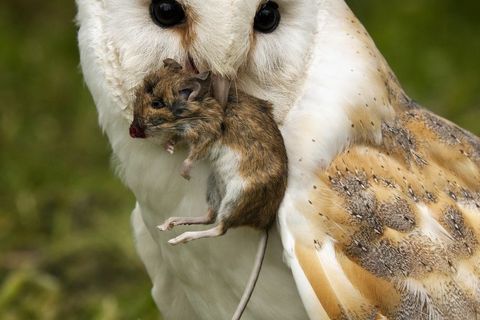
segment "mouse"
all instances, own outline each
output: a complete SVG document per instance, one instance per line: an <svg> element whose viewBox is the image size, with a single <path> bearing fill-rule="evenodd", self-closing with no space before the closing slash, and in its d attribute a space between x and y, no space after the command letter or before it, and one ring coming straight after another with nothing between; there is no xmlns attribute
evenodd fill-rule
<svg viewBox="0 0 480 320"><path fill-rule="evenodd" d="M188 147L188 156L183 162L180 174L186 179L190 179L190 173L195 163L205 159L210 162L212 169L207 186L207 202L209 206L208 213L200 217L172 217L159 227L162 230L170 230L179 225L216 224L214 228L205 231L187 232L168 242L175 245L198 239L221 236L231 228L246 226L261 230L268 229L274 221L286 190L288 170L288 160L282 135L274 119L271 103L232 89L226 106L222 107L211 95L211 76L209 72L197 74L184 70L180 64L172 59L166 59L161 69L146 76L142 86L137 90L134 105L134 118L129 131L133 138L164 137L166 150L172 154L177 143L185 143Z"/></svg>
<svg viewBox="0 0 480 320"><path fill-rule="evenodd" d="M288 171L288 159L282 135L274 119L272 105L268 102L251 96L231 88L226 106L222 106L212 96L211 88L212 84L210 72L196 73L185 70L179 63L172 59L166 59L162 68L146 76L141 86L137 89L134 104L134 117L130 129L130 135L134 138L162 138L164 150L173 154L177 145L186 144L189 154L183 162L180 172L181 176L189 181L194 164L201 160L206 160L211 164L212 171L208 179L206 195L208 207L207 213L197 217L171 217L158 227L161 231L168 231L180 225L215 225L211 228L203 231L188 231L168 241L171 245L175 245L199 239L223 236L229 229L245 226L264 231L260 241L254 268L241 304L245 308L259 274L268 239L268 231L274 222L286 190ZM239 306L234 319L239 319L243 310Z"/></svg>

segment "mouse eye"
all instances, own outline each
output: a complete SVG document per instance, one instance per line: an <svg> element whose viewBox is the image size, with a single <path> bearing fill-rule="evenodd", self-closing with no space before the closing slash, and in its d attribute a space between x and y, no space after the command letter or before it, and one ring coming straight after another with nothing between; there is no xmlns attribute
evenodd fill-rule
<svg viewBox="0 0 480 320"><path fill-rule="evenodd" d="M185 12L181 5L177 1L173 0L152 0L150 7L150 14L153 21L158 25L165 28L172 27L179 24L183 23L185 20Z"/></svg>
<svg viewBox="0 0 480 320"><path fill-rule="evenodd" d="M179 91L179 96L184 100L188 100L193 91L192 89L184 89Z"/></svg>
<svg viewBox="0 0 480 320"><path fill-rule="evenodd" d="M279 7L277 3L273 1L269 1L262 5L256 15L254 21L254 28L258 31L262 33L270 33L276 30L280 22L281 15L280 14Z"/></svg>
<svg viewBox="0 0 480 320"><path fill-rule="evenodd" d="M151 103L151 107L154 109L160 109L165 107L165 105L163 101L161 100L153 100Z"/></svg>

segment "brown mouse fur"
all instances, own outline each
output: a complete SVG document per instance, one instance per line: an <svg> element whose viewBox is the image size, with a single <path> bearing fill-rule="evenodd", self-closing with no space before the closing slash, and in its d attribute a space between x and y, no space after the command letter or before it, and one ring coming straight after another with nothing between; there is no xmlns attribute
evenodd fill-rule
<svg viewBox="0 0 480 320"><path fill-rule="evenodd" d="M169 242L173 244L187 242L199 238L221 236L231 227L247 226L264 230L269 228L274 221L285 192L287 181L287 155L281 134L273 118L271 105L267 102L241 93L231 92L228 103L224 108L210 96L211 79L207 74L194 74L184 71L180 65L171 59L167 59L163 68L145 78L144 84L138 89L134 107L134 119L131 130L132 136L141 138L165 134L166 149L173 153L175 143L184 142L188 144L190 151L183 165L181 175L188 179L190 170L195 162L202 159L207 159L211 162L213 171L208 182L207 199L210 209L206 216L194 218L169 218L159 229L169 230L178 225L207 224L218 222L217 226L210 230L195 232L187 232Z"/></svg>

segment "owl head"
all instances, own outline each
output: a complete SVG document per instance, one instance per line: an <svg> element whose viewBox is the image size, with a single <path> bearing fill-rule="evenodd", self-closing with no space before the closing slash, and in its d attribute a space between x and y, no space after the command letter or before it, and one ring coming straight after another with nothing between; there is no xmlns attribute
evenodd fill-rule
<svg viewBox="0 0 480 320"><path fill-rule="evenodd" d="M199 72L211 70L214 84L214 93L218 101L224 102L231 84L248 93L272 102L277 110L275 114L280 116L282 108L292 104L303 81L319 23L318 14L321 7L319 0L231 0L227 1L207 0L77 0L79 12L77 17L80 23L79 37L83 70L88 84L96 100L105 96L105 92L124 108L131 111L135 89L148 73L159 68L165 59L172 58L182 63L184 68ZM98 83L103 78L106 83Z"/></svg>

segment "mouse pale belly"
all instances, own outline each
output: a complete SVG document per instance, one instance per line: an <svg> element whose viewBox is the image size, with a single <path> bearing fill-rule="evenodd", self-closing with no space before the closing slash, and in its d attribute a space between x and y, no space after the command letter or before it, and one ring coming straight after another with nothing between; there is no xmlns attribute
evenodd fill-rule
<svg viewBox="0 0 480 320"><path fill-rule="evenodd" d="M163 151L161 147L156 146L147 141L132 141L126 137L128 142L115 152L120 161L121 173L125 181L137 196L137 205L132 215L132 222L134 230L137 250L153 282L153 297L165 319L229 319L238 305L253 265L260 235L258 231L246 227L229 230L227 234L221 238L200 240L184 245L172 247L166 242L171 238L189 229L201 230L206 227L179 227L170 232L161 232L155 227L171 216L198 216L206 213L206 186L209 169L206 164L199 164L192 171L192 181L185 181L179 174L179 169L186 154L180 150L172 156ZM279 235L276 230L272 230L265 261L258 283L243 319L308 319L298 294L291 272L282 260L283 251Z"/></svg>

